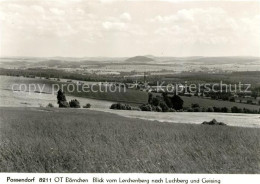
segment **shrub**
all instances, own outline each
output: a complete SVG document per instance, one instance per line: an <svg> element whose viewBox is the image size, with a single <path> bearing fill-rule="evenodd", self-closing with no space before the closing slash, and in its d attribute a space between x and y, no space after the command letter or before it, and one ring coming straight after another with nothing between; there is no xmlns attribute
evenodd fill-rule
<svg viewBox="0 0 260 184"><path fill-rule="evenodd" d="M69 106L68 102L64 101L60 101L59 106L61 108L68 108Z"/></svg>
<svg viewBox="0 0 260 184"><path fill-rule="evenodd" d="M176 112L176 110L172 108L171 109L170 107L169 112ZM183 112L183 111L182 110L182 112Z"/></svg>
<svg viewBox="0 0 260 184"><path fill-rule="evenodd" d="M231 102L235 102L235 98L234 97L230 97L229 101Z"/></svg>
<svg viewBox="0 0 260 184"><path fill-rule="evenodd" d="M92 105L88 103L84 106L82 107L84 108L90 108L91 106Z"/></svg>
<svg viewBox="0 0 260 184"><path fill-rule="evenodd" d="M221 126L226 125L225 123L216 121L214 118L213 120L209 121L210 122L205 121L201 124L206 125L223 125Z"/></svg>
<svg viewBox="0 0 260 184"><path fill-rule="evenodd" d="M45 107L53 108L54 107L52 103L50 103Z"/></svg>
<svg viewBox="0 0 260 184"><path fill-rule="evenodd" d="M69 106L72 108L80 108L80 104L78 100L77 99L73 99L75 100L71 100L69 103Z"/></svg>
<svg viewBox="0 0 260 184"><path fill-rule="evenodd" d="M207 110L207 112L214 112L214 109L211 107L210 106Z"/></svg>
<svg viewBox="0 0 260 184"><path fill-rule="evenodd" d="M207 112L206 108L203 107L201 110L201 112Z"/></svg>
<svg viewBox="0 0 260 184"><path fill-rule="evenodd" d="M142 110L138 107L132 107L132 110L140 111Z"/></svg>
<svg viewBox="0 0 260 184"><path fill-rule="evenodd" d="M215 113L216 112L221 112L221 108L217 107L213 107Z"/></svg>
<svg viewBox="0 0 260 184"><path fill-rule="evenodd" d="M234 113L241 113L242 111L242 110L235 106L234 105L231 109L231 112Z"/></svg>
<svg viewBox="0 0 260 184"><path fill-rule="evenodd" d="M221 113L222 112L226 113L230 110L226 107L222 107L221 109Z"/></svg>
<svg viewBox="0 0 260 184"><path fill-rule="evenodd" d="M158 112L162 112L162 108L160 106L156 106L156 109L154 109Z"/></svg>
<svg viewBox="0 0 260 184"><path fill-rule="evenodd" d="M188 107L187 112L194 112L194 109L190 108L189 109Z"/></svg>
<svg viewBox="0 0 260 184"><path fill-rule="evenodd" d="M152 106L149 104L142 104L140 107L141 110L144 111L152 111Z"/></svg>
<svg viewBox="0 0 260 184"><path fill-rule="evenodd" d="M199 107L195 107L197 108L193 108L194 112L201 112L201 108Z"/></svg>
<svg viewBox="0 0 260 184"><path fill-rule="evenodd" d="M161 108L163 112L168 112L169 111L169 107L167 106L165 102L160 102L159 105Z"/></svg>
<svg viewBox="0 0 260 184"><path fill-rule="evenodd" d="M118 103L116 104L112 104L110 108L110 109L125 110L133 110L133 107L129 106L131 105Z"/></svg>

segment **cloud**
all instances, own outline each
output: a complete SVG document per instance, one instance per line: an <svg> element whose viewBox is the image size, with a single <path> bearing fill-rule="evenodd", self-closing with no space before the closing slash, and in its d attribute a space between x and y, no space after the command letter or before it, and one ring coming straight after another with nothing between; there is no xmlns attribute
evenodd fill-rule
<svg viewBox="0 0 260 184"><path fill-rule="evenodd" d="M114 31L121 31L126 29L126 24L122 22L113 22L105 21L107 22L103 22L102 25L104 29Z"/></svg>
<svg viewBox="0 0 260 184"><path fill-rule="evenodd" d="M154 18L150 19L150 22L159 22L164 23L183 22L192 22L198 19L205 18L214 18L215 16L219 16L223 17L226 13L223 9L219 8L209 8L205 9L195 8L193 9L184 9L178 10L176 14L165 16L163 16L159 15Z"/></svg>
<svg viewBox="0 0 260 184"><path fill-rule="evenodd" d="M154 30L154 34L160 36L162 41L166 41L169 37L173 38L173 42L180 44L184 43L189 44L198 44L217 45L215 44L223 45L239 43L245 43L249 44L255 42L255 40L260 39L260 34L259 26L260 28L259 14L253 18L235 18L229 15L224 9L220 8L194 8L192 9L183 9L179 10L174 14L163 16L159 15L151 19L150 18L150 23L156 24L158 28ZM246 36L248 40L245 40Z"/></svg>
<svg viewBox="0 0 260 184"><path fill-rule="evenodd" d="M36 11L36 12L41 13L45 13L45 11L43 7L37 5L33 5L30 7Z"/></svg>
<svg viewBox="0 0 260 184"><path fill-rule="evenodd" d="M122 14L118 17L122 20L127 21L131 21L132 19L130 14L125 12L125 13Z"/></svg>
<svg viewBox="0 0 260 184"><path fill-rule="evenodd" d="M57 8L52 8L48 9L51 10L49 11L56 15L59 15L60 16L65 14L65 11L63 10L61 10Z"/></svg>
<svg viewBox="0 0 260 184"><path fill-rule="evenodd" d="M221 53L235 52L240 48L240 53L259 53L260 28L260 18L259 11L254 4L242 2L238 4L229 2L229 4L215 3L213 8L212 3L199 2L193 3L180 3L150 2L147 8L147 3L139 2L133 2L102 0L104 2L113 2L106 4L96 1L75 0L61 1L56 0L48 1L33 0L29 3L17 0L0 2L1 45L5 45L5 52L12 53L14 48L22 48L29 54L31 49L37 50L36 45L42 45L42 49L37 51L48 49L50 44L54 50L48 52L52 53L59 52L59 48L73 46L72 50L65 51L79 53L82 49L82 55L87 55L86 50L101 56L100 50L104 51L109 54L114 50L125 50L121 53L127 53L135 51L156 54L168 48L169 52L183 48L191 48L190 52L196 55L201 48L215 53L215 49L223 49ZM142 44L143 48L138 47L135 43ZM123 45L128 45L127 49L121 49ZM33 48L28 46L32 44Z"/></svg>

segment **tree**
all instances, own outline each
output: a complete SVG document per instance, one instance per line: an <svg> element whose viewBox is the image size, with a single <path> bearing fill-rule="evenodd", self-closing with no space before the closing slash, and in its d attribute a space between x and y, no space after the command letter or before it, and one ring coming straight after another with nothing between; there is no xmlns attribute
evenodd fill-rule
<svg viewBox="0 0 260 184"><path fill-rule="evenodd" d="M60 108L65 108L69 106L69 105L66 100L66 98L63 91L60 89L59 90L57 94L57 102L58 100L57 104L58 103Z"/></svg>
<svg viewBox="0 0 260 184"><path fill-rule="evenodd" d="M148 103L151 104L152 103L153 95L154 94L150 93L148 95Z"/></svg>
<svg viewBox="0 0 260 184"><path fill-rule="evenodd" d="M183 109L183 104L184 102L180 96L176 95L175 95L171 98L172 106L175 110L178 110Z"/></svg>
<svg viewBox="0 0 260 184"><path fill-rule="evenodd" d="M169 110L169 108L165 102L161 101L159 104L159 105L161 108L163 112L168 112Z"/></svg>
<svg viewBox="0 0 260 184"><path fill-rule="evenodd" d="M162 93L162 94L164 101L169 108L172 108L172 103L170 98L169 98L167 93L165 92Z"/></svg>
<svg viewBox="0 0 260 184"><path fill-rule="evenodd" d="M152 103L151 104L155 106L158 106L160 102L160 99L157 97L153 98L152 99Z"/></svg>

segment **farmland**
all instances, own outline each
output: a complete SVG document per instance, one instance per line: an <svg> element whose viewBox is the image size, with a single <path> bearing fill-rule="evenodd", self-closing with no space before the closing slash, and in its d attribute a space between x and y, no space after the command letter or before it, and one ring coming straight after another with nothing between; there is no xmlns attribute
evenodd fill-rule
<svg viewBox="0 0 260 184"><path fill-rule="evenodd" d="M224 126L212 126L185 124L174 124L125 118L112 114L82 109L30 108L6 108L0 107L0 137L1 141L0 148L0 172L112 172L116 173L120 172L171 173L260 173L259 165L260 161L259 145L260 139L260 129L244 128Z"/></svg>
<svg viewBox="0 0 260 184"><path fill-rule="evenodd" d="M207 99L203 98L199 98L194 96L190 97L185 96L181 96L184 102L184 107L190 107L191 105L196 103L200 105L200 107L208 108L209 107L226 107L230 109L231 108L234 106L237 106L239 108L246 108L252 110L257 110L257 112L260 108L260 106L259 105L255 105L240 103L233 102L220 100Z"/></svg>

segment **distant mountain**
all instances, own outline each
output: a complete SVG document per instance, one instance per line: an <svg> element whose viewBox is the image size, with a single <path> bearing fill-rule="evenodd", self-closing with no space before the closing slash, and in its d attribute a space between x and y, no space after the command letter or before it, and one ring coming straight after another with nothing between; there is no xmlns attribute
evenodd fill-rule
<svg viewBox="0 0 260 184"><path fill-rule="evenodd" d="M145 62L154 61L154 59L144 56L134 56L136 57L132 57L125 60L127 62Z"/></svg>

